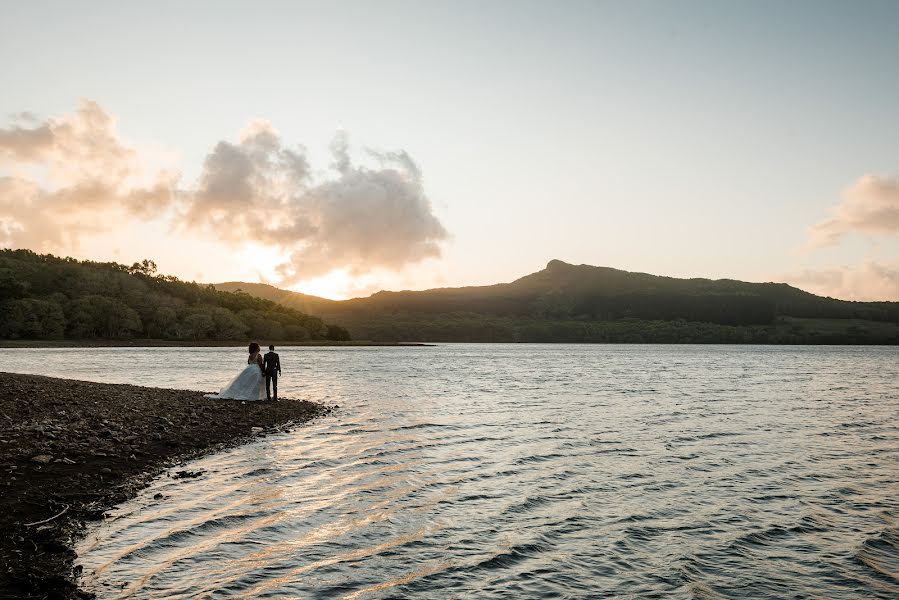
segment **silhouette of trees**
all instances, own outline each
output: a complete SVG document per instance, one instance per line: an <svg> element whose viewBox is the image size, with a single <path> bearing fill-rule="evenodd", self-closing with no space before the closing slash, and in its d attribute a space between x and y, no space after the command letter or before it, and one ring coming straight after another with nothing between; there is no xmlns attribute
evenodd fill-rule
<svg viewBox="0 0 899 600"><path fill-rule="evenodd" d="M129 338L142 329L141 321L138 313L121 301L110 297L92 294L75 299L68 303L66 316L68 322L67 333L69 337L78 338L91 338L112 339Z"/></svg>
<svg viewBox="0 0 899 600"><path fill-rule="evenodd" d="M9 338L62 338L65 330L66 320L62 307L54 301L34 299L14 299L3 304L0 320L0 337Z"/></svg>
<svg viewBox="0 0 899 600"><path fill-rule="evenodd" d="M133 337L175 340L246 340L249 336L261 340L282 341L328 339L350 339L346 329L323 323L320 319L247 294L217 291L212 287L181 281L174 277L158 275L155 262L147 260L128 266L115 263L102 263L41 255L25 250L0 250L0 338L13 339L125 339Z"/></svg>

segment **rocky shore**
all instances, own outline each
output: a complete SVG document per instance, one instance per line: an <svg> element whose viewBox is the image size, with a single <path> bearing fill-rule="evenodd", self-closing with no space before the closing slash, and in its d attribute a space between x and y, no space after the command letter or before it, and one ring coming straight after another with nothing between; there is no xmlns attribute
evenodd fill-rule
<svg viewBox="0 0 899 600"><path fill-rule="evenodd" d="M87 521L100 518L108 508L133 496L151 477L175 463L248 440L264 432L300 423L329 412L332 408L305 401L247 402L204 399L201 392L84 382L29 375L0 373L0 554L0 598L88 598L92 596L78 589L73 543L83 532Z"/></svg>
<svg viewBox="0 0 899 600"><path fill-rule="evenodd" d="M15 339L0 339L0 348L36 348L131 347L245 347L231 340L217 340L195 341L144 339L135 339L104 340L96 339L74 340L67 339L45 340ZM346 341L315 340L311 341L266 341L280 348L287 347L432 347L437 344L418 342L399 342L352 340Z"/></svg>

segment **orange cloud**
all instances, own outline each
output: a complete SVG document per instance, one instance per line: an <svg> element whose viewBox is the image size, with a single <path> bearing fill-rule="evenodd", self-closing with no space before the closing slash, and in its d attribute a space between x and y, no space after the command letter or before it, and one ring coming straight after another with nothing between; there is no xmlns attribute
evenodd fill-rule
<svg viewBox="0 0 899 600"><path fill-rule="evenodd" d="M812 248L832 245L838 242L848 233L855 232L867 235L899 235L899 179L869 175L864 175L844 191L842 202L832 209L833 216L812 226L809 231L808 247Z"/></svg>
<svg viewBox="0 0 899 600"><path fill-rule="evenodd" d="M30 127L19 125L0 130L0 166L15 172L0 175L0 242L4 245L59 251L76 247L81 236L101 232L118 223L122 215L128 218L157 216L172 205L177 177L170 173L158 173L149 185L136 184L143 174L136 152L121 142L115 128L115 120L94 102L83 101L74 114L61 119L50 119Z"/></svg>
<svg viewBox="0 0 899 600"><path fill-rule="evenodd" d="M899 263L882 263L870 260L855 266L843 266L818 270L806 270L800 273L784 276L782 279L802 289L818 294L840 299L868 301L899 300Z"/></svg>
<svg viewBox="0 0 899 600"><path fill-rule="evenodd" d="M420 169L406 152L368 152L374 166L355 165L351 160L347 135L340 133L332 145L332 172L314 179L303 147L287 148L269 122L255 121L249 124L235 141L219 140L205 158L201 175L191 187L179 188L179 173L159 172L147 181L138 153L119 138L113 117L95 102L83 101L74 115L0 129L0 167L10 172L0 172L0 244L42 250L63 250L77 246L80 236L104 231L129 219L168 218L175 232L199 233L233 245L256 243L274 248L289 260L275 266L285 285L311 279L341 268L354 275L378 269L398 270L409 264L441 255L440 243L448 237L423 189Z"/></svg>

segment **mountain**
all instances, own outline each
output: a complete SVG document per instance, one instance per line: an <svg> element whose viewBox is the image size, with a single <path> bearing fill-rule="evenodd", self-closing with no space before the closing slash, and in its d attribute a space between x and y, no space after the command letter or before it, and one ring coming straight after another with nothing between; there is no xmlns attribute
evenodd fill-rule
<svg viewBox="0 0 899 600"><path fill-rule="evenodd" d="M252 337L260 341L345 340L350 338L345 328L326 324L319 318L275 302L246 294L218 291L214 287L181 281L174 277L158 275L154 262L146 260L128 267L117 263L103 263L40 255L27 250L0 250L0 339L94 339L113 340L134 338L197 341L230 340L244 342Z"/></svg>
<svg viewBox="0 0 899 600"><path fill-rule="evenodd" d="M751 283L733 280L682 279L551 260L544 269L505 284L397 292L382 291L365 298L335 301L283 290L268 285L233 282L216 284L217 289L243 292L337 321L347 327L354 339L452 341L643 342L810 343L899 343L899 302L852 302L817 296L782 283Z"/></svg>

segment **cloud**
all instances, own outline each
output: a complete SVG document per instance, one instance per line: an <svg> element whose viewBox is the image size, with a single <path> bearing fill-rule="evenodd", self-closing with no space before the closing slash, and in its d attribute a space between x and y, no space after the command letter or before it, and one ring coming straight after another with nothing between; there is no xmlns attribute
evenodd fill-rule
<svg viewBox="0 0 899 600"><path fill-rule="evenodd" d="M291 198L304 190L308 182L310 169L302 148L292 149L284 148L279 137L271 125L263 121L256 121L249 124L241 134L238 142L220 141L205 158L202 173L195 187L183 193L183 224L186 228L200 230L236 245L254 241L269 244L289 244L311 233L311 226L300 216L289 212Z"/></svg>
<svg viewBox="0 0 899 600"><path fill-rule="evenodd" d="M118 223L120 217L139 218L157 216L173 203L177 174L161 172L150 178L149 184L138 182L145 178L135 151L120 141L113 118L94 102L83 101L74 114L61 119L51 119L41 122L29 116L30 126L16 125L0 130L0 166L13 172L0 175L0 245L24 246L42 250L64 250L76 247L82 236L107 230Z"/></svg>
<svg viewBox="0 0 899 600"><path fill-rule="evenodd" d="M270 123L260 120L249 123L235 141L219 140L206 155L199 178L191 185L179 188L180 174L173 172L145 173L138 153L119 138L114 118L95 102L83 101L72 116L42 121L22 117L0 134L0 245L59 251L76 247L81 236L101 232L130 220L168 218L175 233L187 235L201 234L235 246L257 243L276 249L286 259L273 266L288 285L341 269L356 275L380 269L401 270L404 266L441 255L441 244L449 235L434 213L423 187L421 169L405 151L387 152L369 150L365 155L373 165L353 164L347 133L339 132L330 147L332 158L329 171L315 177L303 147L287 147Z"/></svg>
<svg viewBox="0 0 899 600"><path fill-rule="evenodd" d="M440 255L440 242L447 238L447 232L432 211L431 204L423 189L420 170L406 152L369 153L380 163L373 169L352 164L347 134L338 133L331 145L333 175L317 180L313 178L303 148L286 149L270 124L260 121L248 126L237 143L219 141L206 159L198 184L186 200L185 226L222 236L225 241L240 243L251 241L277 246L289 256L289 260L276 266L282 284L292 284L322 275L336 269L345 269L357 275L381 268L398 270L409 264Z"/></svg>
<svg viewBox="0 0 899 600"><path fill-rule="evenodd" d="M53 144L53 133L48 125L44 124L38 127L30 128L15 126L8 129L0 129L0 160L8 161L39 160L42 156Z"/></svg>
<svg viewBox="0 0 899 600"><path fill-rule="evenodd" d="M349 155L349 144L346 132L340 131L334 138L330 146L334 161L331 166L339 173L343 174L349 170L351 163Z"/></svg>
<svg viewBox="0 0 899 600"><path fill-rule="evenodd" d="M899 263L884 263L870 260L855 266L843 266L819 270L806 270L800 273L783 277L784 280L802 289L818 294L841 299L870 301L899 300Z"/></svg>
<svg viewBox="0 0 899 600"><path fill-rule="evenodd" d="M832 217L813 225L809 230L808 248L822 247L835 244L851 231L869 235L899 235L899 179L872 175L865 175L844 190L842 202L832 209Z"/></svg>
<svg viewBox="0 0 899 600"><path fill-rule="evenodd" d="M364 273L376 268L399 269L408 264L440 256L440 242L447 238L447 232L432 212L430 203L415 172L399 168L368 169L360 167L347 166L339 178L309 188L301 195L292 199L291 208L299 222L311 224L311 231L302 241L302 245L292 253L290 262L279 266L279 272L286 281L293 282L325 273L337 267L347 268L352 274Z"/></svg>

